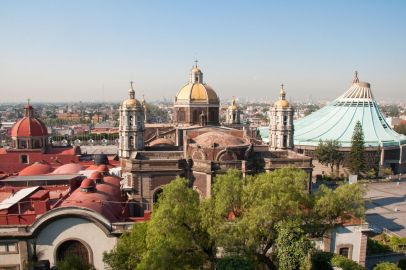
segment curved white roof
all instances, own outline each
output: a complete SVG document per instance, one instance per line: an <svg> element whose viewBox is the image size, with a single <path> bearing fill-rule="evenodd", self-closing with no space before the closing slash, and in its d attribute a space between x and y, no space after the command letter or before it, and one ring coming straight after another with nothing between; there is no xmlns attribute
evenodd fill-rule
<svg viewBox="0 0 406 270"><path fill-rule="evenodd" d="M389 126L379 108L373 96L369 83L359 81L356 73L351 87L341 96L326 106L304 118L297 120L295 124L294 144L297 146L318 146L320 140L338 140L343 147L350 147L352 136L356 122L360 121L363 127L365 146L370 146L375 147L379 146L383 147L396 146L406 144L406 136L398 134Z"/></svg>

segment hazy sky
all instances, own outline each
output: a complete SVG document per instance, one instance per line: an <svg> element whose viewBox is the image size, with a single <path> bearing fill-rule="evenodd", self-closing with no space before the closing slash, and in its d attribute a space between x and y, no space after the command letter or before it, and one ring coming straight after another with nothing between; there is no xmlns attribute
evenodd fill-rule
<svg viewBox="0 0 406 270"><path fill-rule="evenodd" d="M130 79L135 82L137 96L145 95L146 100L173 99L180 87L187 82L190 69L196 57L204 74L204 80L214 88L223 101L235 96L250 99L272 100L277 97L279 86L283 81L289 100L328 100L337 97L349 87L354 71L358 69L360 80L371 82L373 92L379 101L406 101L406 1L233 1L169 1L92 1L88 0L42 1L1 0L0 5L0 102L23 101L30 97L33 102L50 101L119 101L126 98Z"/></svg>

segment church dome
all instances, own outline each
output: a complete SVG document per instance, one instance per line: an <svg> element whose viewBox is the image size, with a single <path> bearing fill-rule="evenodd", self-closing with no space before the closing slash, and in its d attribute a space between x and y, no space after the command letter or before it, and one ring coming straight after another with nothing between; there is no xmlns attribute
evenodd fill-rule
<svg viewBox="0 0 406 270"><path fill-rule="evenodd" d="M27 104L24 108L25 113L25 117L21 119L16 123L13 126L11 130L11 136L14 137L27 137L46 136L48 135L47 128L45 124L40 120L34 117L33 108L31 105Z"/></svg>
<svg viewBox="0 0 406 270"><path fill-rule="evenodd" d="M286 99L286 92L285 92L283 84L282 83L279 96L279 100L274 103L274 107L279 108L288 108L290 105L288 101Z"/></svg>
<svg viewBox="0 0 406 270"><path fill-rule="evenodd" d="M136 99L135 98L135 91L133 88L133 83L131 80L130 85L130 87L128 91L129 95L129 98L123 101L121 105L122 105L122 108L133 108L142 107L141 102Z"/></svg>
<svg viewBox="0 0 406 270"><path fill-rule="evenodd" d="M191 71L189 83L182 87L177 94L175 98L175 104L184 104L195 103L202 104L200 103L207 104L219 104L219 99L215 91L208 85L203 82L203 74L201 70L195 65Z"/></svg>
<svg viewBox="0 0 406 270"><path fill-rule="evenodd" d="M250 144L244 139L233 135L231 135L231 134L219 131L211 131L204 133L194 138L193 141L198 144L205 147L211 147L214 145L216 145L220 147L225 147Z"/></svg>
<svg viewBox="0 0 406 270"><path fill-rule="evenodd" d="M279 100L274 103L274 107L281 108L285 108L289 107L290 104L289 103L287 100Z"/></svg>
<svg viewBox="0 0 406 270"><path fill-rule="evenodd" d="M231 104L228 108L228 110L235 111L239 109L234 98L233 99Z"/></svg>
<svg viewBox="0 0 406 270"><path fill-rule="evenodd" d="M190 83L181 88L176 97L176 101L179 102L189 102L194 103L192 102L203 103L218 103L219 101L218 97L215 91L209 86L205 84L197 83Z"/></svg>

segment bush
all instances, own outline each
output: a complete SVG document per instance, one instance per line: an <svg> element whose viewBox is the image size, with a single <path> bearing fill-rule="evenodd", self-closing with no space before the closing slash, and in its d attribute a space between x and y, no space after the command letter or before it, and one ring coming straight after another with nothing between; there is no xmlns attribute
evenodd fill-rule
<svg viewBox="0 0 406 270"><path fill-rule="evenodd" d="M229 256L231 257L225 257L218 260L216 264L216 269L219 270L232 270L236 269L245 270L255 270L255 267L252 262L245 258L241 257L233 256Z"/></svg>
<svg viewBox="0 0 406 270"><path fill-rule="evenodd" d="M312 265L311 270L330 270L334 268L332 267L339 267L343 269L344 270L364 270L366 269L355 262L343 256L337 254L324 252L320 252L318 251L312 255L311 262Z"/></svg>
<svg viewBox="0 0 406 270"><path fill-rule="evenodd" d="M396 264L388 262L382 262L384 263L379 263L378 265L373 268L373 270L401 270Z"/></svg>
<svg viewBox="0 0 406 270"><path fill-rule="evenodd" d="M334 266L342 268L342 270L362 270L366 269L355 262L343 256L335 254L331 260L332 266Z"/></svg>
<svg viewBox="0 0 406 270"><path fill-rule="evenodd" d="M58 262L57 261L57 266L58 270L94 270L95 268L91 265L86 262L83 262L81 258L77 256L73 255L68 255L62 260Z"/></svg>
<svg viewBox="0 0 406 270"><path fill-rule="evenodd" d="M368 238L367 243L367 252L370 254L375 254L384 253L390 251L391 249L388 245L383 242L385 241L375 240L377 239Z"/></svg>

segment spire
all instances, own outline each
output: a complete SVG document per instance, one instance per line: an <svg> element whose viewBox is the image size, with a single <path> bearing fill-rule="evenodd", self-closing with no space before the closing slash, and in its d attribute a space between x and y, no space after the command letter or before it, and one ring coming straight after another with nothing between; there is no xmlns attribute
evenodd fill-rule
<svg viewBox="0 0 406 270"><path fill-rule="evenodd" d="M284 89L284 85L282 82L280 92L280 100L285 100L286 94L285 90Z"/></svg>
<svg viewBox="0 0 406 270"><path fill-rule="evenodd" d="M195 62L195 68L197 68L199 66L197 65L198 61L196 58L194 62Z"/></svg>
<svg viewBox="0 0 406 270"><path fill-rule="evenodd" d="M135 99L135 90L133 88L133 81L130 81L130 88L128 92L129 92L129 95L130 99Z"/></svg>
<svg viewBox="0 0 406 270"><path fill-rule="evenodd" d="M353 83L359 83L358 75L358 71L356 71L355 70L354 75Z"/></svg>

